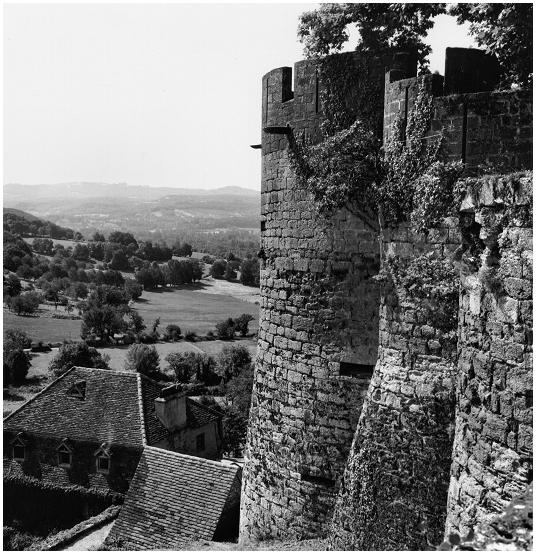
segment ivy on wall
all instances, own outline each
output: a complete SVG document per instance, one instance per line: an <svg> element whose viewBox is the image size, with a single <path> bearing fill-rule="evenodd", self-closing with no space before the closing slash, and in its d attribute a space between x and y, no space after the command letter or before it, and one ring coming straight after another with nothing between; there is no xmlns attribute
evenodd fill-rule
<svg viewBox="0 0 536 554"><path fill-rule="evenodd" d="M396 256L389 256L385 258L381 270L376 279L383 284L390 284L396 293L414 304L418 319L423 322L445 333L448 340L455 341L458 319L459 285L460 285L459 272L449 258L439 256L435 253L431 252L416 257L410 260L403 260Z"/></svg>
<svg viewBox="0 0 536 554"><path fill-rule="evenodd" d="M324 59L320 66L324 84L322 104L326 118L322 125L323 139L319 144L308 144L301 141L291 141L290 160L298 179L311 193L319 212L328 216L342 207L367 213L379 213L382 225L395 225L402 221L411 221L417 231L424 232L438 224L454 208L454 184L464 171L462 162L441 162L442 135L427 137L433 110L433 98L427 89L424 80L420 80L418 95L406 122L400 115L394 123L394 130L382 153L374 114L380 113L375 100L383 102L381 91L366 90L363 83L368 81L354 67L348 68L350 57ZM369 102L368 107L360 106L365 100ZM359 107L351 111L349 104ZM361 119L355 119L358 112Z"/></svg>

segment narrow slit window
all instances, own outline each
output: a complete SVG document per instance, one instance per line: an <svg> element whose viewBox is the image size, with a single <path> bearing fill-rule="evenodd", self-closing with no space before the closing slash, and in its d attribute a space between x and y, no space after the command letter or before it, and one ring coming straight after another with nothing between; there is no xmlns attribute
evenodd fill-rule
<svg viewBox="0 0 536 554"><path fill-rule="evenodd" d="M200 452L205 450L205 435L206 434L202 433L196 436L196 448L197 452Z"/></svg>
<svg viewBox="0 0 536 554"><path fill-rule="evenodd" d="M100 473L109 473L110 467L110 458L104 455L99 455L97 458L97 471Z"/></svg>
<svg viewBox="0 0 536 554"><path fill-rule="evenodd" d="M311 475L306 473L301 473L301 480L307 482L318 485L321 485L327 487L332 487L335 485L335 481L332 479L327 477Z"/></svg>

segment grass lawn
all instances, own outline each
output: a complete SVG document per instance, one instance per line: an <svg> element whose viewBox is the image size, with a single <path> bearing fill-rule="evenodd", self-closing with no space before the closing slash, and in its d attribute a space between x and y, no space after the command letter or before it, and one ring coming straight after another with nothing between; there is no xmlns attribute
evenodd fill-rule
<svg viewBox="0 0 536 554"><path fill-rule="evenodd" d="M19 316L4 309L3 314L3 325L4 329L15 328L25 331L34 342L42 341L46 343L51 342L60 342L64 340L80 340L80 336L81 320L76 320L56 319L45 317Z"/></svg>
<svg viewBox="0 0 536 554"><path fill-rule="evenodd" d="M149 329L156 317L160 317L160 327L163 331L168 324L175 324L179 325L183 333L189 329L199 334L205 334L209 331L214 331L216 323L230 317L236 317L244 313L250 314L255 318L250 323L249 328L250 332L256 332L258 328L259 306L252 303L243 301L227 295L207 293L205 285L201 284L178 289L160 289L156 291L144 291L142 297L137 301L133 305L144 319Z"/></svg>

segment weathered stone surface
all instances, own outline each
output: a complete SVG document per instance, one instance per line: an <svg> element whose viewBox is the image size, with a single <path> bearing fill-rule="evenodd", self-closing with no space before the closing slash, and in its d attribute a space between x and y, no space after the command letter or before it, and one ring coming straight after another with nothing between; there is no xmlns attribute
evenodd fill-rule
<svg viewBox="0 0 536 554"><path fill-rule="evenodd" d="M330 546L343 549L429 549L440 543L447 517L449 530L460 532L502 510L506 502L521 491L530 478L532 465L532 232L523 224L531 176L513 195L505 182L489 179L480 191L473 191L462 202L460 220L472 219L477 233L473 242L485 245L484 258L491 261L500 250L500 294L492 294L483 285L481 272L472 268L462 270L457 353L431 322L420 321L419 308L404 296L396 304L387 290L381 294L371 278L378 271L380 246L377 230L344 209L332 218L319 217L308 192L298 183L290 165L287 134L262 134L262 248L266 256L261 275L261 307L259 345L243 482L240 531L242 541L275 538L302 538L329 535ZM445 96L441 76L424 77L425 84L435 97L430 137L442 131L444 150L449 160L463 160L469 172L477 173L481 165L514 168L532 167L532 94L528 91L491 92L478 71L472 77L482 91ZM264 76L262 128L291 126L295 136L317 141L322 118L318 75L313 61L295 65L295 91L291 90L292 69L279 68ZM432 251L442 256L457 256L468 231L453 218L446 218L444 224L426 237L414 235L405 224L383 236L383 253L408 259ZM386 77L384 114L378 114L379 128L383 119L384 139L388 137L397 116L413 107L419 83L399 68ZM372 380L345 375L342 362L373 366L378 358ZM499 227L506 204L517 207L508 226ZM383 78L381 63L367 78Z"/></svg>
<svg viewBox="0 0 536 554"><path fill-rule="evenodd" d="M321 536L325 533L377 354L379 287L371 277L379 271L379 244L376 231L346 209L331 217L318 215L310 194L302 189L290 166L287 138L263 133L262 152L263 230L261 234L262 247L267 257L261 272L261 305L259 345L243 482L241 518L241 540ZM318 109L320 87L314 62L301 62L295 65L295 88L292 100L280 101L291 96L289 80L284 86L288 68L272 71L263 78L263 127L290 124L296 136L317 137L322 116ZM371 367L363 378L343 374L340 361ZM375 69L375 78L383 85L383 64ZM381 128L382 111L376 115ZM354 53L349 58L359 60Z"/></svg>
<svg viewBox="0 0 536 554"><path fill-rule="evenodd" d="M452 474L448 502L447 533L456 533L465 536L475 524L487 520L493 514L501 511L532 480L532 340L532 277L511 278L512 273L519 275L519 261L530 258L532 241L532 226L519 224L511 213L505 190L497 183L483 181L484 193L476 191L478 199L472 208L475 218L481 222L480 234L495 236L496 264L483 273L480 267L464 266L460 302L459 349L460 353L457 394L458 410L454 445ZM491 291L482 276L494 273L498 283ZM526 303L522 318L519 314L519 296ZM530 179L523 178L521 188L533 188ZM517 196L528 204L530 198L519 189ZM489 209L493 206L493 217L482 217L482 212ZM498 231L486 226L496 226L499 220Z"/></svg>
<svg viewBox="0 0 536 554"><path fill-rule="evenodd" d="M336 505L329 538L330 548L336 550L420 550L439 543L443 536L446 513L446 501L449 482L455 413L456 346L435 327L433 321L416 323L415 311L419 308L405 291L386 286L382 290L380 310L380 333L379 356L356 433ZM449 233L435 233L426 240L419 239L406 225L397 230L384 234L385 251L403 252L407 261L418 253L433 251Z"/></svg>

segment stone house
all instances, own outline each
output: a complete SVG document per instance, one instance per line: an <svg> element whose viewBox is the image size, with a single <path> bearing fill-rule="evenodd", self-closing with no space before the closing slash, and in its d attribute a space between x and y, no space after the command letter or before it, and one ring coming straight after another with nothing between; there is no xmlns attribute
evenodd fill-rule
<svg viewBox="0 0 536 554"><path fill-rule="evenodd" d="M159 384L140 374L99 369L75 367L54 381L4 420L3 464L4 472L5 518L31 522L32 526L50 525L68 527L99 512L112 503L121 503L130 486L146 448L152 444L158 452L175 451L186 456L169 459L174 462L157 469L173 479L177 478L174 472L181 462L190 458L216 460L221 458L222 434L220 413L193 400L171 387L163 390ZM202 481L194 488L199 499L211 495L213 490ZM172 502L180 507L184 499L177 495ZM236 501L234 505L236 523L238 516ZM165 465L168 458L162 456L161 460Z"/></svg>
<svg viewBox="0 0 536 554"><path fill-rule="evenodd" d="M219 458L221 453L221 414L177 393L160 398L161 386L141 374L75 367L56 380L4 420L4 471L28 476L57 485L103 489L121 493L126 492L144 448L147 444L211 459Z"/></svg>

